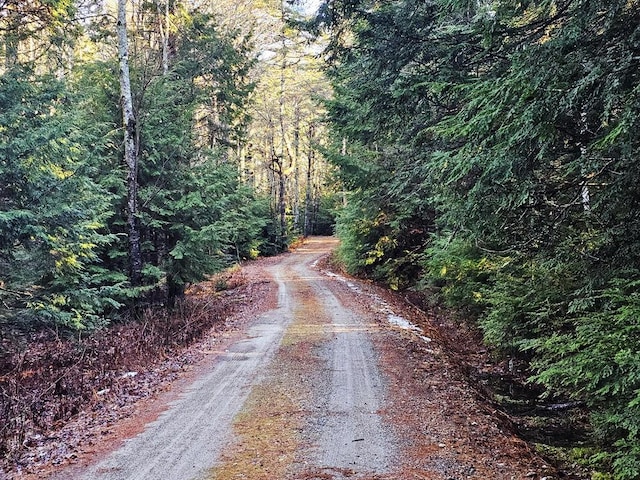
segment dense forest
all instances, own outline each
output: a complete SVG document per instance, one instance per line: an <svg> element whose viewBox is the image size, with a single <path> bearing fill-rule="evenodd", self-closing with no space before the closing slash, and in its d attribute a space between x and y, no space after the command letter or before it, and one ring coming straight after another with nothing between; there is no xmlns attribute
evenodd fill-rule
<svg viewBox="0 0 640 480"><path fill-rule="evenodd" d="M617 479L640 478L640 172L634 159L639 149L640 4L635 0L468 1L464 0L327 0L311 19L297 3L273 1L118 0L0 0L0 352L26 332L45 328L73 336L136 318L143 307L175 308L188 286L238 261L283 251L296 236L331 233L334 225L341 242L339 257L350 272L380 281L397 290L411 290L477 324L495 354L528 363L532 384L544 387L545 395L587 406L591 414L593 448L585 454L590 466Z"/></svg>
<svg viewBox="0 0 640 480"><path fill-rule="evenodd" d="M32 438L40 438L54 424L67 421L96 399L96 391L113 387L121 373L174 353L213 326L226 312L204 300L185 303L185 291L192 285L240 261L281 252L300 235L331 232L334 220L330 208L336 193L327 185L331 170L320 152L325 137L318 100L327 97L330 87L312 50L311 39L289 26L287 21L303 13L287 3L242 1L0 0L0 468L32 461L21 457Z"/></svg>
<svg viewBox="0 0 640 480"><path fill-rule="evenodd" d="M635 1L587 1L577 0L474 2L450 0L334 1L324 6L318 23L332 26L328 73L336 92L328 106L334 146L329 153L350 193L347 206L340 214L336 230L342 239L341 256L351 270L388 283L393 288L422 290L477 319L487 343L503 354L530 361L532 381L545 386L548 394L586 403L592 412L593 436L604 449L590 458L621 479L640 478L640 249L639 132L640 4Z"/></svg>
<svg viewBox="0 0 640 480"><path fill-rule="evenodd" d="M242 14L241 3L227 5L225 15L211 7L184 1L128 2L20 1L7 0L0 3L0 32L3 57L0 80L0 199L0 316L3 325L28 326L47 324L74 330L95 329L146 304L173 304L190 284L239 260L280 251L297 235L328 229L332 219L319 220L324 189L322 161L315 148L321 131L311 94L322 96L327 87L316 66L290 60L295 54L310 64L314 61L284 22L285 6L264 4L260 18ZM276 85L259 69L258 58L269 46L276 69ZM291 85L294 74L305 87Z"/></svg>

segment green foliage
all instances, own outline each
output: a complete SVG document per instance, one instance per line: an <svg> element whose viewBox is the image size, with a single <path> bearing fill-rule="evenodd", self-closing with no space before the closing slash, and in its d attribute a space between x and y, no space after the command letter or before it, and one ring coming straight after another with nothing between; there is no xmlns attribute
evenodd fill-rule
<svg viewBox="0 0 640 480"><path fill-rule="evenodd" d="M236 260L254 257L259 246L260 234L266 222L260 202L254 200L250 191L238 183L236 170L228 165L217 166L210 160L172 177L176 182L175 190L169 190L166 185L164 191L149 202L149 217L144 217L143 223L156 241L148 245L146 254L163 271L170 288L177 289L172 292L180 294L186 285L203 280L207 275L220 270Z"/></svg>
<svg viewBox="0 0 640 480"><path fill-rule="evenodd" d="M176 8L172 25L181 27L171 34L171 70L161 73L147 44L144 59L132 55L138 134L140 222L144 260L143 285L132 289L128 282L125 170L122 160L122 121L116 59L86 60L79 56L73 70L56 69L56 76L34 73L47 70L34 59L30 67L20 64L20 42L28 38L45 41L15 19L0 36L12 49L11 66L0 77L0 174L3 180L0 190L0 319L4 322L30 327L41 322L70 330L101 327L124 307L157 300L170 303L189 285L235 261L255 256L261 247L269 207L238 180L237 170L224 159L227 146L241 137L246 119L242 108L251 91L249 45L232 35L223 34L211 15ZM34 2L33 20L55 31L73 14L73 1ZM86 52L100 47L101 36L84 39ZM12 14L19 11L20 3L9 2ZM73 40L68 31L63 40Z"/></svg>
<svg viewBox="0 0 640 480"><path fill-rule="evenodd" d="M87 162L88 152L76 135L78 124L68 101L70 94L64 84L49 77L36 77L26 69L10 70L0 78L0 108L4 113L0 122L0 174L4 180L0 190L2 205L0 212L0 260L2 275L0 282L4 321L35 320L77 328L99 325L104 320L104 312L119 307L117 287L125 279L114 276L105 281L103 269L100 265L98 251L114 239L100 231L105 223L110 196L91 177Z"/></svg>
<svg viewBox="0 0 640 480"><path fill-rule="evenodd" d="M390 202L388 192L381 193L372 188L362 188L349 195L346 207L339 213L336 231L342 240L341 255L349 269L386 282L394 288L401 288L415 271L398 252L406 254L419 251L423 240L424 229L421 219L411 206L405 204L406 208L401 208L394 202ZM376 177L392 180L384 170L379 167Z"/></svg>
<svg viewBox="0 0 640 480"><path fill-rule="evenodd" d="M640 427L637 330L640 232L637 184L640 180L638 123L640 8L634 2L503 2L492 5L453 1L429 3L406 0L395 2L334 2L324 11L337 32L330 71L337 97L328 105L337 151L345 138L348 152L330 157L341 169L342 182L352 190L347 208L339 215L337 231L343 241L341 255L349 268L399 286L411 286L439 294L449 304L476 312L487 342L498 349L531 360L535 381L547 387L549 393L574 397L590 404L602 449L610 453L613 479L639 478L638 431ZM402 280L397 272L411 272ZM414 248L405 248L409 237Z"/></svg>
<svg viewBox="0 0 640 480"><path fill-rule="evenodd" d="M215 105L215 120L230 131L220 132L225 141L242 139L248 119L246 109L248 98L255 86L250 79L250 71L255 62L251 55L251 45L248 38L241 38L237 32L223 34L213 15L194 11L183 11L176 21L181 23L182 34L178 38L176 47L181 54L174 63L172 70L178 78L190 79L190 88L200 101L200 109L209 104Z"/></svg>
<svg viewBox="0 0 640 480"><path fill-rule="evenodd" d="M212 140L228 139L228 133L223 133L219 139L199 137L200 119L209 101L225 107L208 114L228 126L238 117L237 108L251 89L245 78L250 63L232 46L231 39L220 37L210 16L196 13L183 19L185 31L178 44L178 48L188 50L189 56L177 62L170 73L155 79L145 86L145 103L137 118L141 134L139 181L140 185L142 245L145 264L155 267L146 278L147 286L164 289L169 303L182 294L186 286L226 267L232 261L255 256L266 221L260 202L254 199L251 190L239 183L236 168L220 160L220 153L213 148Z"/></svg>
<svg viewBox="0 0 640 480"><path fill-rule="evenodd" d="M580 296L579 301L570 302L570 311L564 316L564 320L570 328L558 329L550 335L539 335L527 346L536 353L533 366L539 372L534 379L575 398L586 398L598 413L595 418L596 433L605 441L615 440L616 451L612 456L617 478L637 478L640 465L640 453L638 449L640 426L640 370L638 353L640 349L640 327L637 321L640 310L640 298L637 291L638 280L629 280L629 276L637 278L637 272L621 271L602 288Z"/></svg>
<svg viewBox="0 0 640 480"><path fill-rule="evenodd" d="M416 216L414 211L397 210L385 203L385 198L379 198L372 192L368 195L363 191L357 191L348 197L348 205L338 213L336 232L341 239L339 254L348 271L365 275L377 280L385 282L393 289L403 288L412 283L421 269L418 258L424 247L424 228L422 224L423 219Z"/></svg>
<svg viewBox="0 0 640 480"><path fill-rule="evenodd" d="M495 280L496 272L504 265L509 262L510 258L502 258L484 253L477 248L469 244L467 240L459 239L452 234L447 237L443 235L439 236L425 252L422 261L425 267L424 275L417 284L417 288L423 291L429 291L439 296L448 306L466 310L473 313L478 314L485 308L487 303L486 294L487 289Z"/></svg>
<svg viewBox="0 0 640 480"><path fill-rule="evenodd" d="M73 21L77 8L77 2L70 0L34 0L27 2L23 0L4 0L2 4L2 16L0 16L0 43L3 47L3 56L8 68L18 67L23 62L22 53L28 49L30 59L36 59L56 65L61 64L66 49L70 47L79 34L79 30ZM27 49L21 47L28 43Z"/></svg>
<svg viewBox="0 0 640 480"><path fill-rule="evenodd" d="M330 193L323 194L320 198L315 213L312 224L312 234L329 236L335 234L336 214L338 209L342 202L342 193Z"/></svg>

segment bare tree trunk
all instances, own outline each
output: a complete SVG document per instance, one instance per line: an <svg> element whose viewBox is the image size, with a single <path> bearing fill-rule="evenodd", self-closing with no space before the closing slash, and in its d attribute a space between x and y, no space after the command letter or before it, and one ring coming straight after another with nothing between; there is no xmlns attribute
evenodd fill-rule
<svg viewBox="0 0 640 480"><path fill-rule="evenodd" d="M282 247L284 246L287 234L286 215L286 178L284 170L284 159L281 159L279 163L279 203L280 225L280 235L281 239L280 242Z"/></svg>
<svg viewBox="0 0 640 480"><path fill-rule="evenodd" d="M309 148L307 156L307 169L306 176L305 199L304 224L304 236L308 236L313 233L312 222L312 177L314 153L313 146L314 130L314 126L312 123L309 127L308 138L309 144Z"/></svg>
<svg viewBox="0 0 640 480"><path fill-rule="evenodd" d="M270 210L276 229L278 228L277 220L278 210L278 184L276 178L276 165L275 160L277 157L275 143L275 137L274 126L270 124L269 127L269 133L267 141L265 143L265 147L264 151L265 155L265 160L268 174L270 201ZM276 236L279 234L276 230Z"/></svg>
<svg viewBox="0 0 640 480"><path fill-rule="evenodd" d="M141 237L137 218L138 208L138 197L137 193L138 183L137 130L132 98L129 67L129 49L127 33L127 15L126 10L127 0L118 0L118 10L117 33L120 66L119 74L124 133L124 145L125 149L124 158L127 168L127 217L129 256L129 274L131 284L135 286L141 283L142 260L140 242Z"/></svg>
<svg viewBox="0 0 640 480"><path fill-rule="evenodd" d="M294 134L293 157L292 159L294 171L293 214L293 221L295 232L300 233L300 179L299 157L300 151L300 124L301 120L300 116L300 108L299 104L296 104L294 122Z"/></svg>
<svg viewBox="0 0 640 480"><path fill-rule="evenodd" d="M158 0L156 0L156 8L159 15L162 15L158 22L160 35L162 44L162 69L163 75L167 75L169 68L169 49L170 13L170 4L169 0L165 0L164 12L161 11L161 6Z"/></svg>
<svg viewBox="0 0 640 480"><path fill-rule="evenodd" d="M586 141L583 141L589 130L586 111L585 113L584 108L581 113L581 121L580 140L579 145L581 157L583 157L583 161L585 160L588 153L588 150L586 146ZM591 213L591 207L590 192L588 184L587 185L586 180L582 185L580 195L583 208L586 213Z"/></svg>
<svg viewBox="0 0 640 480"><path fill-rule="evenodd" d="M246 170L246 149L241 143L239 138L236 138L236 156L239 163L238 167L239 171L239 176L241 183L246 183L247 179Z"/></svg>
<svg viewBox="0 0 640 480"><path fill-rule="evenodd" d="M18 63L19 40L19 35L18 30L20 22L14 13L8 13L8 25L5 36L4 53L4 67L6 71L14 67Z"/></svg>
<svg viewBox="0 0 640 480"><path fill-rule="evenodd" d="M287 231L286 224L286 188L285 161L288 155L286 134L284 109L285 99L285 76L287 65L287 48L285 32L285 18L284 1L280 3L281 12L282 27L281 36L282 43L281 47L282 61L280 67L280 80L279 103L279 116L281 149L281 153L279 165L279 200L278 205L280 217L280 245L284 246Z"/></svg>

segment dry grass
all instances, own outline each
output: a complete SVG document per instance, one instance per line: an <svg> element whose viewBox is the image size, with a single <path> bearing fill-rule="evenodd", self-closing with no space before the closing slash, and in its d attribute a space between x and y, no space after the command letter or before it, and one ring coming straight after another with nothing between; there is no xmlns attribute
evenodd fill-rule
<svg viewBox="0 0 640 480"><path fill-rule="evenodd" d="M218 480L245 479L260 480L285 479L288 468L293 461L300 440L297 433L304 420L304 412L300 411L298 392L292 391L289 386L268 382L254 388L243 411L234 422L234 428L239 440L223 457L222 465L212 472L211 478Z"/></svg>
<svg viewBox="0 0 640 480"><path fill-rule="evenodd" d="M267 480L292 478L295 461L302 442L301 433L308 414L304 408L313 392L313 387L307 380L320 362L313 350L327 338L324 327L330 321L311 292L299 287L294 297L302 300L294 309L294 320L287 329L280 347L268 369L268 374L260 385L254 387L243 410L233 423L237 440L223 453L220 465L212 470L210 476L211 480L229 480L238 479Z"/></svg>

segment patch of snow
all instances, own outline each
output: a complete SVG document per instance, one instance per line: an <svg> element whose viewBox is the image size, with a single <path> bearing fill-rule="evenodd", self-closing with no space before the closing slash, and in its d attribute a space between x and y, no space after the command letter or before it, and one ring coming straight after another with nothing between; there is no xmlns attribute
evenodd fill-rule
<svg viewBox="0 0 640 480"><path fill-rule="evenodd" d="M349 288L358 293L361 293L361 289L358 286L351 282L346 281L346 284Z"/></svg>
<svg viewBox="0 0 640 480"><path fill-rule="evenodd" d="M417 331L421 331L419 328L404 318L394 314L388 314L388 322L403 329Z"/></svg>
<svg viewBox="0 0 640 480"><path fill-rule="evenodd" d="M391 325L414 332L419 335L417 336L426 343L432 342L432 339L424 335L424 331L418 326L404 318L395 314L395 313L389 304L377 295L372 293L365 294L373 300L372 307L382 313L387 315L387 320ZM359 294L363 294L363 290L359 286L342 276L329 271L323 271L322 273L343 283L354 292Z"/></svg>
<svg viewBox="0 0 640 480"><path fill-rule="evenodd" d="M419 338L426 343L432 342L432 339L424 335L423 329L400 316L390 313L387 318L389 323L398 327L402 329L409 330L418 333Z"/></svg>

